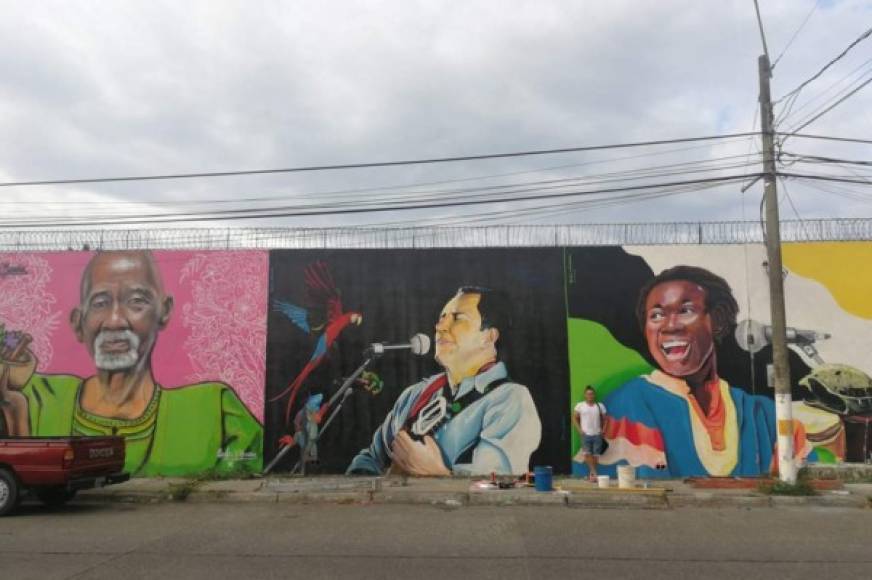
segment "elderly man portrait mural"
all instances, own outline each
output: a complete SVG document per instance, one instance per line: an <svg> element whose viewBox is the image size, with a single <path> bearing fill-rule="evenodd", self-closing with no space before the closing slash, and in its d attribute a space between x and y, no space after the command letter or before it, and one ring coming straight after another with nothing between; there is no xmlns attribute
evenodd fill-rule
<svg viewBox="0 0 872 580"><path fill-rule="evenodd" d="M506 365L498 360L498 345L501 333L509 333L511 325L511 303L499 292L482 287L466 286L459 289L442 310L436 323L434 337L436 360L445 371L409 387L403 391L381 426L376 430L371 444L352 460L347 472L381 474L390 466L392 472L423 476L442 476L454 474L519 474L528 471L530 455L540 445L541 425L537 411L527 387L511 381Z"/></svg>
<svg viewBox="0 0 872 580"><path fill-rule="evenodd" d="M177 310L173 297L167 293L158 265L149 251L96 252L81 273L78 305L69 313L69 326L92 360L97 372L87 377L40 373L37 355L25 349L0 390L0 397L12 403L5 407L7 430L14 435L123 435L126 440L126 469L135 475L183 475L209 470L259 469L262 458L263 427L227 383L208 381L166 389L155 380L152 357L159 337ZM265 327L265 313L261 313L260 325ZM226 341L231 338L215 336L211 338Z"/></svg>

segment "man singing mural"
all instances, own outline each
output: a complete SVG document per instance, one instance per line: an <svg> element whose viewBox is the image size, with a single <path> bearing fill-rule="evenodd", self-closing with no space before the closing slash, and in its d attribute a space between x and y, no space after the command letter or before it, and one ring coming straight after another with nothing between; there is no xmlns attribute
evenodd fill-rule
<svg viewBox="0 0 872 580"><path fill-rule="evenodd" d="M57 436L64 435L120 435L126 438L126 470L135 475L186 475L212 469L225 471L242 468L257 468L262 455L263 429L230 387L223 383L209 382L170 389L163 388L154 381L151 358L159 333L169 322L173 309L173 298L166 293L156 264L151 254L143 251L99 252L90 261L82 274L79 305L70 313L70 324L79 342L84 344L96 367L97 373L84 379L68 375L45 375L34 373L38 362L32 352L26 355L26 373L19 368L0 391L0 398L12 399L15 416L6 418L13 435Z"/></svg>
<svg viewBox="0 0 872 580"><path fill-rule="evenodd" d="M612 393L605 401L610 417L606 435L610 447L600 460L603 465L626 463L639 467L643 477L728 476L757 476L770 472L776 457L776 438L774 403L767 397L750 395L719 378L715 344L735 328L738 306L727 281L703 268L678 266L661 272L641 289L636 313L650 353L660 370L631 380ZM810 451L802 425L795 421L795 447L801 459Z"/></svg>
<svg viewBox="0 0 872 580"><path fill-rule="evenodd" d="M349 473L381 474L390 466L392 472L423 476L444 476L454 474L519 474L528 471L530 454L539 446L542 425L528 388L510 380L505 363L498 360L498 344L501 334L510 330L511 304L502 293L479 287L469 286L461 288L442 310L435 327L435 359L446 371L409 387L402 392L383 423L374 434L372 444L353 459L348 469Z"/></svg>

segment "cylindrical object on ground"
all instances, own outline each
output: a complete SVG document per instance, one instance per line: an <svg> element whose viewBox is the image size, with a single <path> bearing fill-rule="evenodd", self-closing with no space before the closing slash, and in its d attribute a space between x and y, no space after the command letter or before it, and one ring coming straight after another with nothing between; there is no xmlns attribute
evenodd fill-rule
<svg viewBox="0 0 872 580"><path fill-rule="evenodd" d="M540 491L545 492L552 491L552 466L534 466L534 473L535 487L536 491Z"/></svg>
<svg viewBox="0 0 872 580"><path fill-rule="evenodd" d="M597 477L597 480L599 488L609 488L609 481L610 479L608 475L601 475Z"/></svg>
<svg viewBox="0 0 872 580"><path fill-rule="evenodd" d="M628 465L619 465L617 469L618 487L624 489L635 488L635 476L636 472L635 467Z"/></svg>

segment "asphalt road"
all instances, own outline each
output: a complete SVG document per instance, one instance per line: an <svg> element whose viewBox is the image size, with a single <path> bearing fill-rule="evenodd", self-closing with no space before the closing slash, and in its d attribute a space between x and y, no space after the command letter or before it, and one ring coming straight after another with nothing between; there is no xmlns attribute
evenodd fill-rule
<svg viewBox="0 0 872 580"><path fill-rule="evenodd" d="M587 510L562 507L471 507L459 508L380 505L202 504L73 504L57 511L28 506L15 516L0 519L0 579L134 578L239 579L266 578L440 578L670 578L785 578L834 579L872 577L872 510L822 508L768 509Z"/></svg>

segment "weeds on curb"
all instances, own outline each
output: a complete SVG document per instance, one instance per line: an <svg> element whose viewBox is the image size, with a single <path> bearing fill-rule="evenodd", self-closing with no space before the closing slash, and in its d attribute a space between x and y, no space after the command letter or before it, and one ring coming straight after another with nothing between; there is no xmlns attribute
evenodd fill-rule
<svg viewBox="0 0 872 580"><path fill-rule="evenodd" d="M800 476L794 484L783 482L778 480L762 482L758 488L761 493L771 495L794 496L816 496L818 493L811 484L808 479L800 474Z"/></svg>
<svg viewBox="0 0 872 580"><path fill-rule="evenodd" d="M190 494L203 484L210 481L239 480L251 479L257 477L257 472L244 467L238 467L231 470L223 470L211 469L201 473L194 477L181 483L170 484L169 489L170 497L173 501L177 501L181 502L186 500Z"/></svg>
<svg viewBox="0 0 872 580"><path fill-rule="evenodd" d="M181 483L169 485L170 498L174 501L185 501L190 494L202 483L196 479L192 479Z"/></svg>

